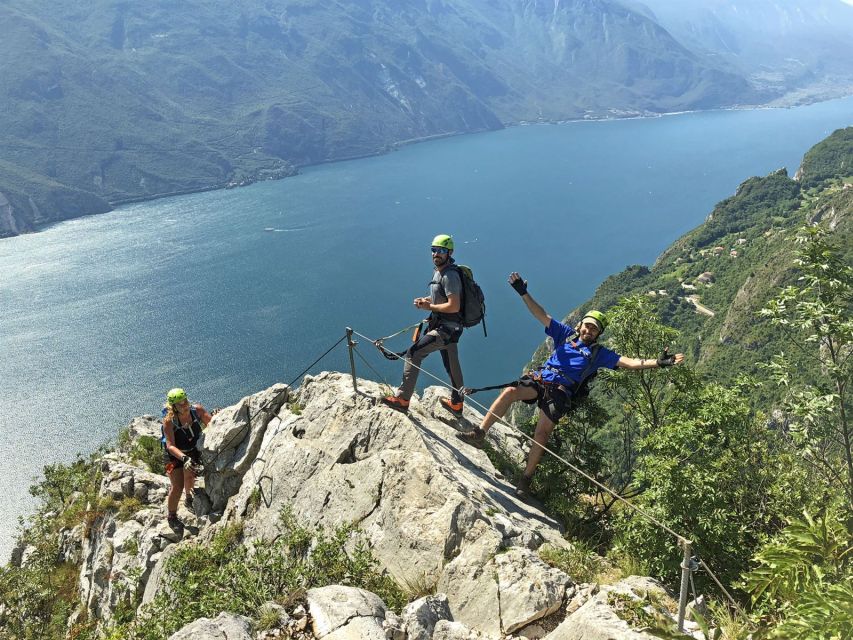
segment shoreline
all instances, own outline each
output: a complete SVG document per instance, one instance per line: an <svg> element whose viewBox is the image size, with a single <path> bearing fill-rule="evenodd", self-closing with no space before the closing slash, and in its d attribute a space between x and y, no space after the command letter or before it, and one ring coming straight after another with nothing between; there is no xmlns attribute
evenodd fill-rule
<svg viewBox="0 0 853 640"><path fill-rule="evenodd" d="M786 96L766 104L750 105L735 105L724 107L666 112L653 112L647 111L632 113L586 115L582 117L556 120L520 120L503 122L501 128L439 133L386 143L375 152L328 159L301 165L293 165L294 171L287 176L262 178L243 184L235 185L230 182L198 188L192 188L165 193L125 198L108 202L111 208L108 212L113 211L129 204L149 202L171 197L227 189L239 188L266 181L287 179L301 174L302 170L334 163L370 158L388 154L404 147L425 142L466 135L493 132L511 128L540 125L557 125L651 119L701 113L782 109L790 109L852 98L853 92L830 96L819 96L814 100L795 99L796 92L789 92ZM61 223L90 216L100 215L100 213L90 213L47 222L26 233L0 237L0 242L6 239L40 232ZM853 87L848 87L847 91L853 91Z"/></svg>

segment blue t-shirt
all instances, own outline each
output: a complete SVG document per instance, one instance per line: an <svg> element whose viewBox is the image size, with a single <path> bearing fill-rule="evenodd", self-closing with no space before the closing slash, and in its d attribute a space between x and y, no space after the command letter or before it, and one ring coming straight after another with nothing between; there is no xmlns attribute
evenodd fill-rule
<svg viewBox="0 0 853 640"><path fill-rule="evenodd" d="M574 329L552 318L550 325L545 329L545 333L554 340L554 349L541 372L543 380L562 384L578 383L592 356L590 348L580 341L577 337ZM592 372L604 368L615 369L621 356L613 351L601 346L597 352ZM552 369L558 369L561 374Z"/></svg>

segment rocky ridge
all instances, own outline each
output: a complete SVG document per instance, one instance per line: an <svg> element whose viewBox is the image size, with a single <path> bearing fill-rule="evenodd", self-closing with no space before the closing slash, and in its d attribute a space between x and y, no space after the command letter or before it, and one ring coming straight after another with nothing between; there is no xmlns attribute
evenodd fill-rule
<svg viewBox="0 0 853 640"><path fill-rule="evenodd" d="M355 393L350 377L333 372L308 377L297 391L277 384L218 413L206 431L202 447L206 470L196 492L192 513L181 505L182 531L167 527L163 515L169 480L142 467L121 450L103 455L100 498L130 507L98 513L89 525L64 532L61 553L66 560L80 565L80 607L71 620L96 619L104 629L126 602L142 608L163 588L165 565L178 548L209 544L218 531L235 522L242 523L243 545L280 536L279 515L284 506L308 529L356 524L381 568L400 585L426 585L430 595L413 600L397 615L376 594L342 584L310 589L298 603L267 603L277 621L270 630L256 631L256 621L224 611L216 619L199 618L170 637L174 638L352 638L435 639L548 638L552 640L653 637L632 627L617 614L619 598L635 601L659 615L670 615L658 603L667 599L662 587L650 579L633 577L610 587L576 583L573 577L541 560L538 551L545 545L558 549L570 548L558 523L535 507L516 499L511 482L494 467L485 452L463 445L454 435L457 429L479 421L481 415L467 408L461 422L443 415L439 400L444 390L433 386L414 402L408 416L376 404L382 390L378 384L360 379ZM489 432L490 444L513 461L524 459L523 437L498 424ZM140 417L130 424L130 444L145 436L159 436L159 425L153 417ZM15 564L27 564L28 549L19 549Z"/></svg>

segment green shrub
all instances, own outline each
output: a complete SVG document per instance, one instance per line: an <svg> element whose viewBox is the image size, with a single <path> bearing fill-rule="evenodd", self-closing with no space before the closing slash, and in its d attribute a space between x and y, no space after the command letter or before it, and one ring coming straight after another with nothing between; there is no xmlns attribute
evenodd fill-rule
<svg viewBox="0 0 853 640"><path fill-rule="evenodd" d="M845 511L836 505L831 505L827 512L815 518L804 512L802 519L793 520L781 533L759 550L755 558L757 566L745 575L745 585L752 597L757 617L762 626L761 636L794 640L832 640L849 637L853 626L853 537L845 520Z"/></svg>
<svg viewBox="0 0 853 640"><path fill-rule="evenodd" d="M145 464L152 473L165 474L165 467L163 449L159 439L154 436L144 436L139 437L131 453L131 457Z"/></svg>
<svg viewBox="0 0 853 640"><path fill-rule="evenodd" d="M313 533L298 524L291 511L284 509L280 515L280 534L274 541L258 540L247 546L243 541L243 531L241 523L232 523L220 530L208 545L196 544L182 547L169 559L165 568L164 587L136 620L112 630L129 638L143 640L159 640L165 638L188 622L202 616L215 617L221 610L248 616L256 615L265 602L287 600L305 589L332 584L343 584L367 589L379 595L391 609L400 610L407 601L404 592L391 578L379 571L376 561L353 527L344 526L329 532L322 530Z"/></svg>

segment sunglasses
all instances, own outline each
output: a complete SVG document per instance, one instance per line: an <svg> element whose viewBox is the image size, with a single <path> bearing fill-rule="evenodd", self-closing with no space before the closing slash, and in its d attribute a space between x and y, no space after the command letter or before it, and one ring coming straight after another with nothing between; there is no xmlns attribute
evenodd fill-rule
<svg viewBox="0 0 853 640"><path fill-rule="evenodd" d="M446 248L442 247L438 247L433 246L431 249L432 253L442 254L446 254L450 251Z"/></svg>

